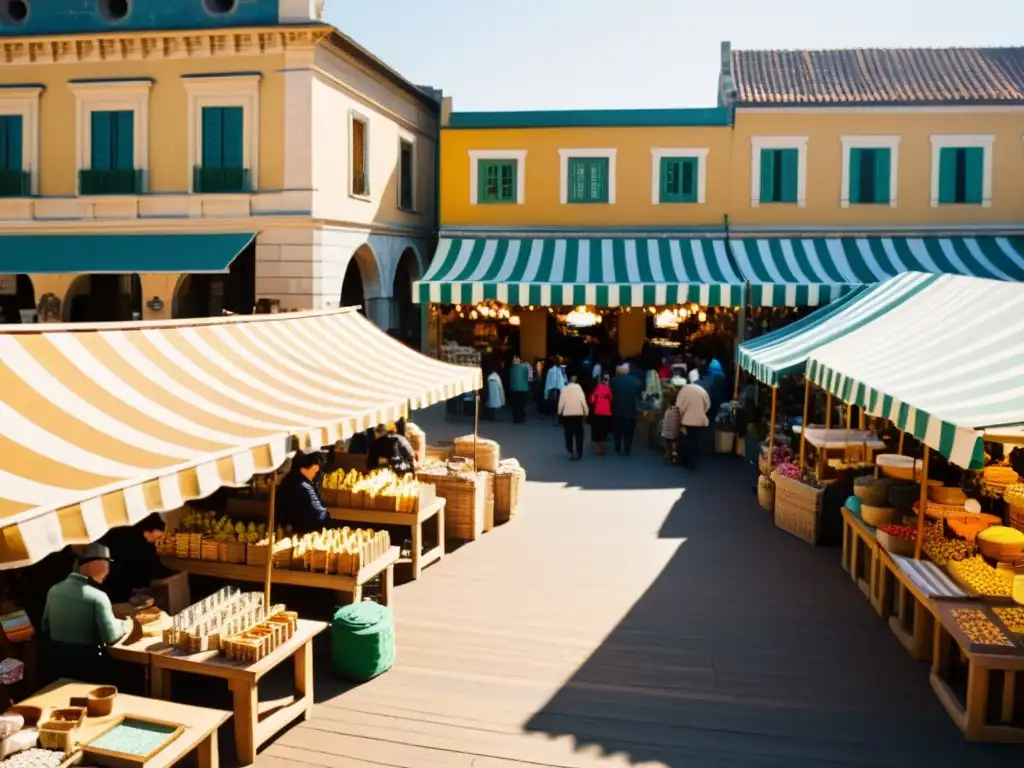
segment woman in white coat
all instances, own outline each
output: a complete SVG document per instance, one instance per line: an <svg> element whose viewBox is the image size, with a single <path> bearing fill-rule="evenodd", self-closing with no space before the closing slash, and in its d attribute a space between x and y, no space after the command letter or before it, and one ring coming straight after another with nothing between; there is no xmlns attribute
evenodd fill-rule
<svg viewBox="0 0 1024 768"><path fill-rule="evenodd" d="M493 371L487 376L486 383L486 417L491 420L497 419L499 410L504 407L506 400L503 384L497 371Z"/></svg>

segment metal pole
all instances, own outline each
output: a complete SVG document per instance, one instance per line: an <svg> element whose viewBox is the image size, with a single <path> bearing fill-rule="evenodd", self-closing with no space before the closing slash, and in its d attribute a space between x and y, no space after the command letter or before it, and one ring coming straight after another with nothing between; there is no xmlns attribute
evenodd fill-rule
<svg viewBox="0 0 1024 768"><path fill-rule="evenodd" d="M825 427L826 431L831 428L832 406L832 393L828 391L826 399L826 410ZM826 437L826 443L827 441L827 435Z"/></svg>
<svg viewBox="0 0 1024 768"><path fill-rule="evenodd" d="M478 471L478 434L479 422L480 400L480 394L478 389L475 394L474 403L474 421L473 444L473 457L474 465L473 472Z"/></svg>
<svg viewBox="0 0 1024 768"><path fill-rule="evenodd" d="M808 424L810 403L810 382L809 378L805 377L805 392L801 430L799 457L799 465L801 472L803 471L805 459L806 433L809 426Z"/></svg>
<svg viewBox="0 0 1024 768"><path fill-rule="evenodd" d="M922 553L927 501L928 503L928 483L929 461L930 450L928 446L924 445L922 462L921 481L917 527L917 536L915 544L915 551L914 558L919 560ZM914 466L916 469L916 460Z"/></svg>
<svg viewBox="0 0 1024 768"><path fill-rule="evenodd" d="M777 388L772 386L772 394L770 416L769 448L768 452L769 464L769 477L773 467L772 460L772 456L774 445L777 395Z"/></svg>
<svg viewBox="0 0 1024 768"><path fill-rule="evenodd" d="M900 430L900 434L898 444L898 454L903 455L905 432L902 430Z"/></svg>
<svg viewBox="0 0 1024 768"><path fill-rule="evenodd" d="M265 609L268 610L271 604L270 597L272 577L273 557L273 550L275 539L276 496L277 480L277 473L275 471L271 478L267 533L268 537L268 546L265 569L264 587Z"/></svg>

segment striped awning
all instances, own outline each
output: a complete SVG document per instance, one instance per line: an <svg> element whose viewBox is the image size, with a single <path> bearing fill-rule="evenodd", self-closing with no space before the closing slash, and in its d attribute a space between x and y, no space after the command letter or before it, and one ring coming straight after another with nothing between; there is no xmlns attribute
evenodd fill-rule
<svg viewBox="0 0 1024 768"><path fill-rule="evenodd" d="M729 243L739 271L750 286L750 302L752 306L817 306L833 301L860 285L881 282L895 275L907 272L960 275L1008 281L1024 281L1024 237L863 237L754 239L733 236Z"/></svg>
<svg viewBox="0 0 1024 768"><path fill-rule="evenodd" d="M794 323L766 335L741 344L738 351L738 362L741 367L768 386L778 386L783 375L804 370L809 355L812 351L853 331L882 316L892 308L935 281L938 276L915 273L906 273L883 283L870 286L860 286L837 300Z"/></svg>
<svg viewBox="0 0 1024 768"><path fill-rule="evenodd" d="M694 302L702 306L739 306L745 299L743 281L732 265L723 239L706 238L543 238L484 237L472 239L442 238L428 273L416 285L414 292L417 302L453 304L492 300L511 305L628 307L669 306Z"/></svg>
<svg viewBox="0 0 1024 768"><path fill-rule="evenodd" d="M254 475L279 468L293 448L311 449L329 445L363 429L481 386L480 369L449 365L424 356L393 340L353 310L135 324L20 326L0 330L0 568L29 564L67 545L92 542L114 526L134 523L150 513L175 509L190 499L206 497L222 486L242 486Z"/></svg>
<svg viewBox="0 0 1024 768"><path fill-rule="evenodd" d="M880 317L811 352L807 365L809 379L846 402L865 408L870 414L887 418L959 466L977 468L983 465L983 436L989 429L1024 426L1024 389L1020 384L1024 375L1024 284L942 275L909 296Z"/></svg>

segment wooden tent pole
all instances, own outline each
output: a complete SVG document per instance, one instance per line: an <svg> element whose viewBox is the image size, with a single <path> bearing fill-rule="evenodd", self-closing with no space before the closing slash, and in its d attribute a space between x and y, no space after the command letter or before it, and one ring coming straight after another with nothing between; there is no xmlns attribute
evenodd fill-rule
<svg viewBox="0 0 1024 768"><path fill-rule="evenodd" d="M473 443L473 452L474 472L478 471L478 440L479 422L480 400L480 393L478 389L475 393L474 404L474 420Z"/></svg>
<svg viewBox="0 0 1024 768"><path fill-rule="evenodd" d="M736 368L734 386L734 392L733 401L738 401L740 389L741 379L741 368L737 360Z"/></svg>
<svg viewBox="0 0 1024 768"><path fill-rule="evenodd" d="M866 427L866 420L864 408L860 407L858 409L858 428L861 432L865 431Z"/></svg>
<svg viewBox="0 0 1024 768"><path fill-rule="evenodd" d="M921 478L921 485L917 525L917 536L915 544L915 550L914 559L920 559L923 549L923 543L926 513L926 509L928 501L928 483L929 461L930 450L928 446L924 444L923 451ZM916 467L916 460L913 466Z"/></svg>
<svg viewBox="0 0 1024 768"><path fill-rule="evenodd" d="M268 538L268 547L266 559L264 582L264 608L268 611L271 604L270 599L272 576L273 556L275 537L276 501L277 479L277 471L271 476L267 534Z"/></svg>
<svg viewBox="0 0 1024 768"><path fill-rule="evenodd" d="M904 444L905 432L901 429L898 444L898 454L903 456Z"/></svg>
<svg viewBox="0 0 1024 768"><path fill-rule="evenodd" d="M825 428L827 430L831 429L832 407L832 392L827 392L826 403Z"/></svg>
<svg viewBox="0 0 1024 768"><path fill-rule="evenodd" d="M806 447L806 433L808 428L808 424L810 404L810 379L805 376L805 392L801 430L799 454L799 467L802 473L804 467Z"/></svg>
<svg viewBox="0 0 1024 768"><path fill-rule="evenodd" d="M776 413L777 395L777 388L772 386L772 394L770 416L769 447L769 476L773 467L772 460L772 456L774 445Z"/></svg>

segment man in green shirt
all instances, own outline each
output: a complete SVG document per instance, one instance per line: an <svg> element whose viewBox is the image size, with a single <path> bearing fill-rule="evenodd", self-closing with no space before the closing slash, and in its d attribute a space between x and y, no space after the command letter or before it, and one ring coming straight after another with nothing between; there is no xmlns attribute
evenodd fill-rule
<svg viewBox="0 0 1024 768"><path fill-rule="evenodd" d="M57 676L83 680L83 674L102 674L106 659L103 648L120 640L127 632L126 624L114 616L110 599L98 586L103 583L110 571L110 553L108 548L99 544L91 544L84 549L77 562L75 570L63 581L52 587L48 593L42 619L42 631L48 643L49 656L48 671Z"/></svg>

